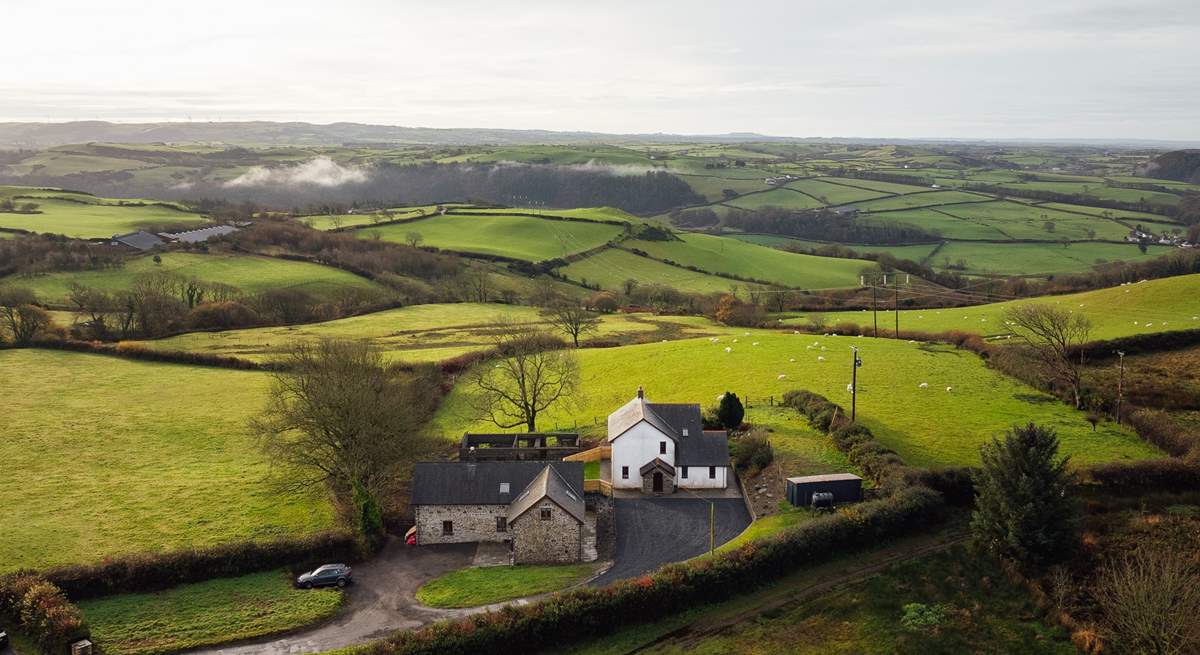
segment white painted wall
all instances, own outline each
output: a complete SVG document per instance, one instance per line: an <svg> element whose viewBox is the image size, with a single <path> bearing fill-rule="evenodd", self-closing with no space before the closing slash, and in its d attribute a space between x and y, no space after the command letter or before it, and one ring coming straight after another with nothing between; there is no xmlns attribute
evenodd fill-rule
<svg viewBox="0 0 1200 655"><path fill-rule="evenodd" d="M611 442L612 452L612 483L615 488L628 489L641 489L640 467L659 457L674 467L675 455L675 445L673 440L660 432L646 421L641 421ZM667 454L660 454L660 443L666 441ZM622 479L622 468L628 466L629 479Z"/></svg>
<svg viewBox="0 0 1200 655"><path fill-rule="evenodd" d="M676 487L691 489L722 489L727 487L727 481L728 467L717 466L715 472L715 478L709 478L709 466L689 466L687 479L682 477L683 473L682 467L676 467Z"/></svg>

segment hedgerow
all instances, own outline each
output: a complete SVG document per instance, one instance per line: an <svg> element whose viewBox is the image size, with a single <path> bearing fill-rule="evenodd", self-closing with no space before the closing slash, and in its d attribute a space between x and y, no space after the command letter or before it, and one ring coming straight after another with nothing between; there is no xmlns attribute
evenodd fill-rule
<svg viewBox="0 0 1200 655"><path fill-rule="evenodd" d="M16 621L23 633L33 639L43 653L56 654L69 652L69 644L89 637L89 631L80 610L70 602L61 589L44 578L35 574L23 572L0 576L0 616Z"/></svg>

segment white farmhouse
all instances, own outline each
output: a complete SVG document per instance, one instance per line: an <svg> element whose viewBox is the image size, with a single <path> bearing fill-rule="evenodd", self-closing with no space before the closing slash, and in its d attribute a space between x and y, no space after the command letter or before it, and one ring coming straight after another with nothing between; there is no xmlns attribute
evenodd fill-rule
<svg viewBox="0 0 1200 655"><path fill-rule="evenodd" d="M611 448L612 486L618 489L640 489L645 493L673 493L678 489L725 489L728 484L730 466L727 435L724 431L704 431L702 422L700 406L696 404L667 404L646 402L643 389L639 387L636 397L608 416L608 442Z"/></svg>

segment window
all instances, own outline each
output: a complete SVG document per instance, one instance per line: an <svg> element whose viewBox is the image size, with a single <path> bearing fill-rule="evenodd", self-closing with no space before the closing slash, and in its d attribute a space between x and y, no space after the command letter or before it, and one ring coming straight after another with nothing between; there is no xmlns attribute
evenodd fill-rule
<svg viewBox="0 0 1200 655"><path fill-rule="evenodd" d="M448 520L442 522L442 532L443 536L453 536L453 522Z"/></svg>
<svg viewBox="0 0 1200 655"><path fill-rule="evenodd" d="M627 466L622 466L621 473L622 480L623 479L628 479L629 477L629 467Z"/></svg>
<svg viewBox="0 0 1200 655"><path fill-rule="evenodd" d="M685 428L683 428L681 432L682 436L685 437L689 436L689 429Z"/></svg>
<svg viewBox="0 0 1200 655"><path fill-rule="evenodd" d="M688 477L688 466L683 466L681 469L681 478L683 479L687 479Z"/></svg>
<svg viewBox="0 0 1200 655"><path fill-rule="evenodd" d="M496 532L502 533L507 531L507 521L506 517L502 516L496 516Z"/></svg>
<svg viewBox="0 0 1200 655"><path fill-rule="evenodd" d="M667 444L665 441L661 441L660 444L660 448L659 450L660 454L666 454L667 452Z"/></svg>
<svg viewBox="0 0 1200 655"><path fill-rule="evenodd" d="M542 507L540 510L540 516L541 520L550 520L552 517L552 509L549 507Z"/></svg>
<svg viewBox="0 0 1200 655"><path fill-rule="evenodd" d="M711 479L715 479L716 475L716 466L710 466L709 469L709 478Z"/></svg>
<svg viewBox="0 0 1200 655"><path fill-rule="evenodd" d="M499 486L500 488L499 490L501 494L506 494L510 493L510 482L501 482Z"/></svg>

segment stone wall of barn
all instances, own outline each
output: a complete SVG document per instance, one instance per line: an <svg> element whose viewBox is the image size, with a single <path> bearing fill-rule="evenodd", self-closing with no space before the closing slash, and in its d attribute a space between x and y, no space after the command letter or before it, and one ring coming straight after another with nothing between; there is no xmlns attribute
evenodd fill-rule
<svg viewBox="0 0 1200 655"><path fill-rule="evenodd" d="M583 524L553 502L544 499L516 519L510 527L513 539L514 563L568 563L582 561ZM543 507L550 509L550 519L542 518Z"/></svg>
<svg viewBox="0 0 1200 655"><path fill-rule="evenodd" d="M501 542L512 538L511 527L506 526L506 532L497 532L497 517L507 517L508 505L420 505L415 508L415 523L417 530L417 543L421 545L489 541ZM443 521L453 521L453 535L445 535L443 529Z"/></svg>

